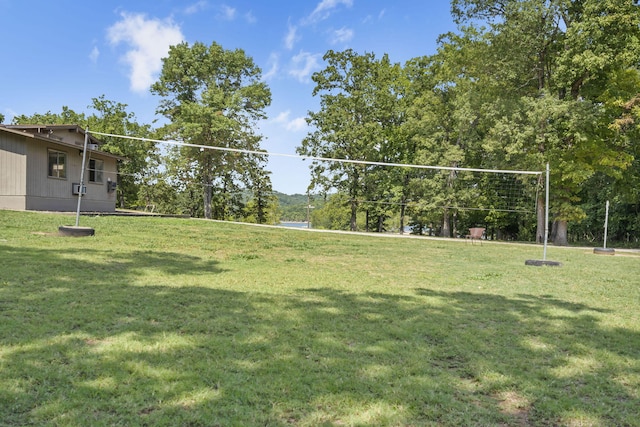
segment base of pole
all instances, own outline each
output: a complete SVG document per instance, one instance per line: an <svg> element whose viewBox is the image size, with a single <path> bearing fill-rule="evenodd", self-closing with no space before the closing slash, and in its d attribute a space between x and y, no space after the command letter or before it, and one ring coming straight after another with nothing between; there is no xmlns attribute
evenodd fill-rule
<svg viewBox="0 0 640 427"><path fill-rule="evenodd" d="M58 229L61 236L77 237L94 236L95 232L93 228L88 227L72 226L60 226Z"/></svg>
<svg viewBox="0 0 640 427"><path fill-rule="evenodd" d="M524 265L535 266L562 266L561 262L545 260L526 260Z"/></svg>
<svg viewBox="0 0 640 427"><path fill-rule="evenodd" d="M594 248L593 252L595 253L593 254L610 255L615 255L615 249L609 248Z"/></svg>

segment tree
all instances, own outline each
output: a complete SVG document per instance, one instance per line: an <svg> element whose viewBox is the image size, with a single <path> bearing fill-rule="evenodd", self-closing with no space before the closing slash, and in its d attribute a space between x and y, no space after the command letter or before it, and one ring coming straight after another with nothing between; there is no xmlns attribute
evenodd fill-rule
<svg viewBox="0 0 640 427"><path fill-rule="evenodd" d="M245 207L244 221L261 224L275 224L279 222L278 198L273 193L268 174L270 173L261 168L255 168L250 171L251 175L251 180L253 184L253 197L247 203Z"/></svg>
<svg viewBox="0 0 640 427"><path fill-rule="evenodd" d="M371 53L359 54L350 49L343 52L328 51L323 58L328 64L326 68L311 77L316 84L312 96L320 95L321 110L317 112L310 112L307 122L316 129L308 135L297 149L298 153L309 156L359 161L375 161L392 160L390 147L397 141L394 133L402 119L401 101L403 90L400 65L391 63L386 55L379 60ZM378 182L377 168L368 165L337 162L314 162L312 166L312 182L310 188L319 187L326 192L333 188L347 195L350 205L349 228L354 232L357 228L357 215L360 199L382 198L380 187L374 184Z"/></svg>
<svg viewBox="0 0 640 427"><path fill-rule="evenodd" d="M117 183L119 204L121 208L138 205L138 194L143 177L147 172L151 160L157 158L158 154L154 143L147 141L135 140L110 136L106 136L99 138L105 143L101 148L105 151L126 158L118 164L118 179ZM138 138L153 138L153 132L149 124L139 124L133 113L127 112L127 105L108 100L103 95L97 98L93 98L89 108L97 112L87 118L87 129L93 131L116 135L130 136Z"/></svg>
<svg viewBox="0 0 640 427"><path fill-rule="evenodd" d="M457 60L444 48L438 54L431 57L416 58L407 64L407 71L411 76L412 87L404 133L411 142L411 146L406 148L408 153L414 153L411 160L419 164L452 168L469 167L479 167L473 163L474 149L478 139L476 134L477 114L470 106L470 82L458 73L450 73L456 68L449 65ZM412 209L418 212L440 213L440 236L449 237L457 231L452 228L452 223L458 212L455 206L465 205L471 197L457 171L452 169L438 172L424 172L414 173L411 185L414 201Z"/></svg>
<svg viewBox="0 0 640 427"><path fill-rule="evenodd" d="M226 50L216 43L207 46L198 42L190 46L186 43L171 47L167 58L163 59L162 71L159 79L152 87L151 92L162 97L157 112L168 118L171 122L163 129L166 136L178 139L195 145L258 151L262 137L255 134L253 130L257 121L267 117L264 111L271 101L271 91L261 79L261 69L241 50ZM199 183L203 199L204 217L226 219L242 210L240 193L243 185L251 188L253 177L263 179L258 187L263 191L271 185L268 176L253 171L264 168L265 156L258 154L240 154L236 152L186 147L177 152L182 169L189 172L182 176Z"/></svg>
<svg viewBox="0 0 640 427"><path fill-rule="evenodd" d="M43 114L35 113L30 116L24 114L20 115L14 116L12 123L17 125L26 124L58 125L77 125L85 127L87 120L84 113L78 113L66 106L62 106L62 109L60 113L55 113L48 111Z"/></svg>
<svg viewBox="0 0 640 427"><path fill-rule="evenodd" d="M594 174L600 171L609 174L619 173L630 165L631 158L625 151L625 141L610 126L616 107L606 100L611 90L620 91L619 76L637 67L640 49L640 15L633 0L452 0L452 11L457 22L472 24L485 22L490 25L484 32L486 61L493 68L484 76L476 75L479 87L488 87L497 96L489 111L493 130L484 148L494 156L516 164L520 167L530 166L541 171L547 161L551 163L553 172L552 179L555 244L567 244L567 222L582 219L584 214L578 205L580 188ZM635 92L617 95L629 99Z"/></svg>
<svg viewBox="0 0 640 427"><path fill-rule="evenodd" d="M351 230L351 212L349 196L343 193L338 193L327 196L326 200L321 207L314 209L311 213L311 221L313 228L318 229L347 230Z"/></svg>

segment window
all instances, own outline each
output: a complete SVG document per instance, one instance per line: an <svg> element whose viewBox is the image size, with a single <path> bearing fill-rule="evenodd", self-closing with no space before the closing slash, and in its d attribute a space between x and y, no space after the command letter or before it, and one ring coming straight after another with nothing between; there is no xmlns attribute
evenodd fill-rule
<svg viewBox="0 0 640 427"><path fill-rule="evenodd" d="M65 179L66 177L66 153L58 151L52 150L48 150L48 175L49 177Z"/></svg>
<svg viewBox="0 0 640 427"><path fill-rule="evenodd" d="M103 178L104 160L90 159L89 164L89 182L98 183L103 183Z"/></svg>

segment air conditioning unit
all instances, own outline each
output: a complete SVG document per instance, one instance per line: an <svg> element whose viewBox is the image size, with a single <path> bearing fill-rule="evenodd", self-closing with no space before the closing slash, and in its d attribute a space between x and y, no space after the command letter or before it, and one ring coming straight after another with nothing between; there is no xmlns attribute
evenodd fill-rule
<svg viewBox="0 0 640 427"><path fill-rule="evenodd" d="M87 144L88 149L91 150L98 150L98 144Z"/></svg>
<svg viewBox="0 0 640 427"><path fill-rule="evenodd" d="M74 195L78 195L80 191L80 184L78 183L73 183L72 186L72 194ZM83 195L86 194L87 189L86 186L82 186L82 193Z"/></svg>

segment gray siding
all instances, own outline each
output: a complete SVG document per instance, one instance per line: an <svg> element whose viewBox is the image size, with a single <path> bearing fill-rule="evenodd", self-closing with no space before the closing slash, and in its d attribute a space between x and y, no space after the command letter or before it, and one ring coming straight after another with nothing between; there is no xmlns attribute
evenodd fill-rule
<svg viewBox="0 0 640 427"><path fill-rule="evenodd" d="M14 209L18 210L25 209L26 186L27 145L24 137L14 137L4 133L0 133L0 208L7 209Z"/></svg>
<svg viewBox="0 0 640 427"><path fill-rule="evenodd" d="M75 211L77 207L77 196L72 193L73 183L79 183L82 163L82 147L77 148L59 145L51 142L0 132L0 208L9 209L28 210ZM81 211L114 212L116 203L116 192L107 192L107 178L117 182L117 168L116 159L103 156L96 152L91 152L92 157L104 161L103 183L89 183L89 174L85 171L85 185L88 191L82 198ZM50 149L66 153L66 178L54 178L48 176L48 153Z"/></svg>

